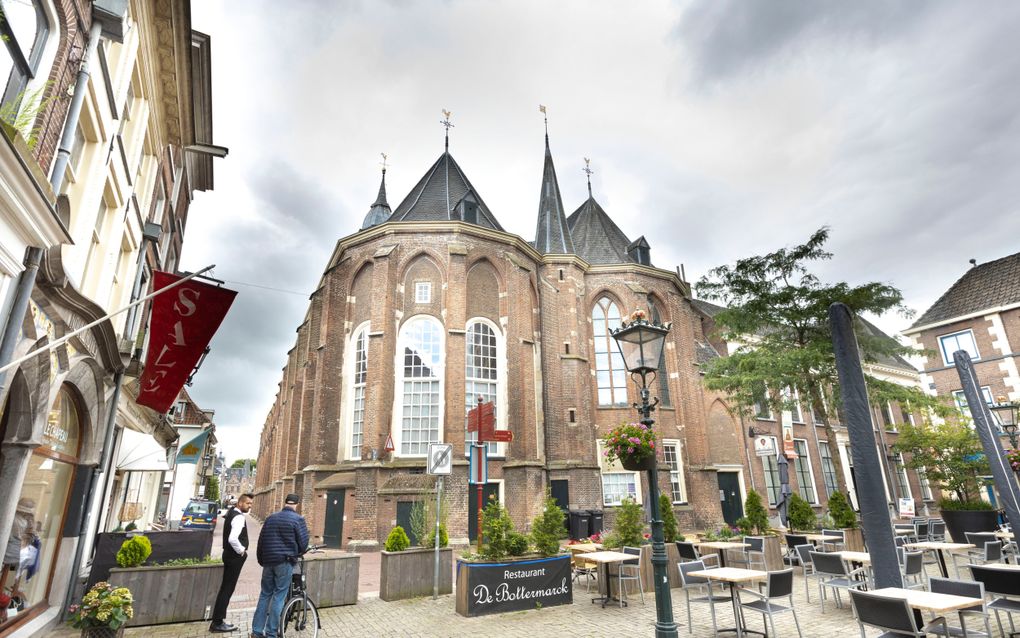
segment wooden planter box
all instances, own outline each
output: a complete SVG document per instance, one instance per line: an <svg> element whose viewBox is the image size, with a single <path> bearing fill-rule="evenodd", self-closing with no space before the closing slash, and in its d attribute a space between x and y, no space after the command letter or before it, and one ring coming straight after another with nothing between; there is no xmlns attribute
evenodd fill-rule
<svg viewBox="0 0 1020 638"><path fill-rule="evenodd" d="M435 549L410 549L402 552L381 551L380 591L379 596L385 602L431 595L434 587ZM452 562L453 550L448 547L439 550L439 573L438 594L451 594L453 589L452 576Z"/></svg>
<svg viewBox="0 0 1020 638"><path fill-rule="evenodd" d="M640 561L640 569L642 584L645 592L654 591L654 568L651 561L652 549L652 545L643 545ZM666 542L665 546L667 557L667 572L669 584L671 588L680 587L681 585L677 564L680 560L679 554L675 543Z"/></svg>
<svg viewBox="0 0 1020 638"><path fill-rule="evenodd" d="M859 528L854 529L848 528L843 529L845 541L845 547L847 551L866 551L864 541L863 530Z"/></svg>
<svg viewBox="0 0 1020 638"><path fill-rule="evenodd" d="M86 590L96 583L102 581L108 581L111 569L117 568L116 555L125 540L136 535L145 535L149 540L153 550L147 561L153 563L162 563L170 560L183 558L200 559L210 555L213 542L213 530L196 530L189 531L110 532L98 534L96 548Z"/></svg>
<svg viewBox="0 0 1020 638"><path fill-rule="evenodd" d="M306 554L304 563L306 578L306 586L310 597L319 608L357 604L360 563L360 555L336 550L327 550L321 553Z"/></svg>
<svg viewBox="0 0 1020 638"><path fill-rule="evenodd" d="M572 586L571 557L568 553L552 557L509 559L495 563L473 562L457 559L456 612L463 616L475 616L531 609L568 604L572 604Z"/></svg>
<svg viewBox="0 0 1020 638"><path fill-rule="evenodd" d="M126 625L137 626L207 620L207 609L211 613L223 574L223 563L208 564L173 567L114 568L110 570L109 582L113 585L127 587L133 595L134 616Z"/></svg>

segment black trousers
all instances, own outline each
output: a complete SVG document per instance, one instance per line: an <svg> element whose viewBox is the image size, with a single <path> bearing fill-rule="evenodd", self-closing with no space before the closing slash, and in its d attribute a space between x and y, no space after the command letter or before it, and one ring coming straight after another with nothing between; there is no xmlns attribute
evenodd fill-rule
<svg viewBox="0 0 1020 638"><path fill-rule="evenodd" d="M247 557L230 557L224 556L224 564L223 577L216 600L212 616L212 622L217 623L225 621L229 603L235 589L239 575Z"/></svg>

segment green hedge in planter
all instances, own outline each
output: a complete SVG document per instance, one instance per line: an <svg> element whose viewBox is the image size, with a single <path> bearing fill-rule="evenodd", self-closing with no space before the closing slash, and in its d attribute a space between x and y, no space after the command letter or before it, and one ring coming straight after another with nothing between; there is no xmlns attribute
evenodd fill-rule
<svg viewBox="0 0 1020 638"><path fill-rule="evenodd" d="M836 491L829 498L828 502L830 515L836 528L843 529L850 528L852 529L857 527L857 517L844 493Z"/></svg>
<svg viewBox="0 0 1020 638"><path fill-rule="evenodd" d="M404 530L401 526L396 526L391 531L385 543L385 550L391 552L400 552L408 549L410 545L410 540Z"/></svg>
<svg viewBox="0 0 1020 638"><path fill-rule="evenodd" d="M791 530L807 531L813 529L816 521L816 515L810 504L798 494L792 494L788 504L788 517Z"/></svg>
<svg viewBox="0 0 1020 638"><path fill-rule="evenodd" d="M120 567L127 568L136 567L142 565L152 552L151 542L143 535L139 535L126 539L117 553L116 558L117 563Z"/></svg>

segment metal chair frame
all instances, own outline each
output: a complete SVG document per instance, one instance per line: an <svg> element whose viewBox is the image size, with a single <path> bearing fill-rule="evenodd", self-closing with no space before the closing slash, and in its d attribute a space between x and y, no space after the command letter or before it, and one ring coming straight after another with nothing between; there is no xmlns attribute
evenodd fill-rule
<svg viewBox="0 0 1020 638"><path fill-rule="evenodd" d="M925 638L928 632L936 632L935 626L941 625L944 629L947 625L944 617L937 617L920 627L918 625L918 618L905 599L889 597L851 589L850 593L854 614L858 621L861 638L866 638L865 625L884 630L883 637L912 636L916 638Z"/></svg>
<svg viewBox="0 0 1020 638"><path fill-rule="evenodd" d="M976 638L991 637L991 632L988 613L986 608L984 584L976 581L966 581L935 577L930 577L929 582L929 592L965 596L982 600L979 605L957 611L961 626L957 628L947 624L945 635L950 636L962 636L966 638L972 636ZM966 618L973 616L980 617L985 627L985 632L968 630L966 624ZM937 630L932 633L942 633Z"/></svg>
<svg viewBox="0 0 1020 638"><path fill-rule="evenodd" d="M714 606L716 602L730 602L729 596L717 594L713 587L713 582L706 578L697 576L691 576L690 572L707 570L704 561L679 562L677 566L680 574L681 586L684 592L687 611L689 633L693 633L691 602L709 603L714 635L718 633L717 621ZM692 599L690 594L693 589L706 595Z"/></svg>
<svg viewBox="0 0 1020 638"><path fill-rule="evenodd" d="M774 623L774 614L788 612L792 613L799 636L802 636L798 618L794 608L793 593L793 567L783 570L769 572L764 593L760 593L747 589L739 589L737 594L741 618L741 625L746 626L743 620L744 608L762 614L766 632L769 625L771 625L773 635L779 636ZM780 605L771 601L783 598L788 598L789 606ZM750 602L744 602L742 598L743 593L755 598Z"/></svg>
<svg viewBox="0 0 1020 638"><path fill-rule="evenodd" d="M839 594L839 589L854 590L867 586L867 573L864 567L852 570L848 570L846 565L840 556L834 554L821 552L811 552L812 561L818 577L821 611L824 615L825 587L831 587L834 591L835 598L838 608L842 608L841 598ZM858 576L862 576L864 580L854 580Z"/></svg>

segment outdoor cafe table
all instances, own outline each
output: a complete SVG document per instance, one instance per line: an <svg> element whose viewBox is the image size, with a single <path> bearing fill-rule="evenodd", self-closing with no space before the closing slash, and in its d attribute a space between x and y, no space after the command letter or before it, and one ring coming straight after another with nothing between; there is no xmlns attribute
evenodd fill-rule
<svg viewBox="0 0 1020 638"><path fill-rule="evenodd" d="M718 632L735 632L738 638L745 633L752 633L765 636L765 633L747 629L741 626L741 618L737 590L739 584L768 579L768 573L764 571L726 567L689 572L689 575L727 583L729 586L735 627L719 629Z"/></svg>
<svg viewBox="0 0 1020 638"><path fill-rule="evenodd" d="M982 603L982 599L955 595L928 592L926 591L891 587L874 590L873 594L894 598L905 599L910 607L918 610L931 612L937 615L969 608Z"/></svg>
<svg viewBox="0 0 1020 638"><path fill-rule="evenodd" d="M859 563L863 565L870 565L871 561L870 552L850 551L833 552L839 555L843 560L856 563Z"/></svg>
<svg viewBox="0 0 1020 638"><path fill-rule="evenodd" d="M949 577L944 554L946 551L950 552L974 548L977 547L972 544L930 541L924 542L910 543L903 545L907 549L913 549L925 551L934 551L936 554L943 579Z"/></svg>
<svg viewBox="0 0 1020 638"><path fill-rule="evenodd" d="M708 542L702 542L698 543L699 551L703 549L711 549L718 550L720 568L726 567L725 556L725 551L729 549L742 550L749 545L742 542L720 541L710 541Z"/></svg>
<svg viewBox="0 0 1020 638"><path fill-rule="evenodd" d="M602 549L602 545L595 543L575 543L566 547L572 552L594 552Z"/></svg>
<svg viewBox="0 0 1020 638"><path fill-rule="evenodd" d="M584 553L584 560L599 563L600 574L599 579L600 583L605 583L605 595L603 596L592 598L592 602L601 601L603 609L611 600L616 600L627 607L627 602L617 598L613 599L611 592L611 579L609 575L608 567L610 563L620 563L637 558L638 556L621 552L609 551L596 551Z"/></svg>

